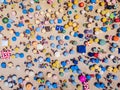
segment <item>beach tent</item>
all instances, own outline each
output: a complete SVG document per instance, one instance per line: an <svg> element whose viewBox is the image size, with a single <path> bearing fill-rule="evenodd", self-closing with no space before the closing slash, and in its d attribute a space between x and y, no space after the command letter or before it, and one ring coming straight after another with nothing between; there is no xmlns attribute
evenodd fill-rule
<svg viewBox="0 0 120 90"><path fill-rule="evenodd" d="M77 46L77 52L80 53L86 53L86 46L82 45L78 45L80 46Z"/></svg>
<svg viewBox="0 0 120 90"><path fill-rule="evenodd" d="M2 46L8 46L8 40L2 40L1 43L2 41Z"/></svg>

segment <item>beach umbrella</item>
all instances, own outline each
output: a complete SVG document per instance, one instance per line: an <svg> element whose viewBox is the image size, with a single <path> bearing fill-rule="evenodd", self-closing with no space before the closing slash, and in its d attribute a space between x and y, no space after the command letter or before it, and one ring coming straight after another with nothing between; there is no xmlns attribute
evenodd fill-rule
<svg viewBox="0 0 120 90"><path fill-rule="evenodd" d="M34 0L34 2L38 3L40 1L38 0Z"/></svg>
<svg viewBox="0 0 120 90"><path fill-rule="evenodd" d="M96 74L96 79L101 79L101 75L100 74Z"/></svg>
<svg viewBox="0 0 120 90"><path fill-rule="evenodd" d="M90 80L91 78L91 77L88 73L86 76L87 80Z"/></svg>
<svg viewBox="0 0 120 90"><path fill-rule="evenodd" d="M120 37L120 32L119 33L118 31L117 36Z"/></svg>
<svg viewBox="0 0 120 90"><path fill-rule="evenodd" d="M99 82L95 82L94 86L95 85L98 89L99 88L101 87Z"/></svg>
<svg viewBox="0 0 120 90"><path fill-rule="evenodd" d="M86 81L86 77L84 75L80 75L79 78L79 79L82 83Z"/></svg>
<svg viewBox="0 0 120 90"><path fill-rule="evenodd" d="M117 66L118 70L120 70L120 65Z"/></svg>
<svg viewBox="0 0 120 90"><path fill-rule="evenodd" d="M102 39L100 39L99 42L100 45L105 45L106 43L106 41Z"/></svg>
<svg viewBox="0 0 120 90"><path fill-rule="evenodd" d="M2 22L5 23L3 24L8 23L9 19L6 17L5 16L2 20Z"/></svg>
<svg viewBox="0 0 120 90"><path fill-rule="evenodd" d="M101 61L99 59L95 59L95 63L99 64L98 63Z"/></svg>
<svg viewBox="0 0 120 90"><path fill-rule="evenodd" d="M118 41L119 39L119 37L117 36L113 36L112 40L113 38L113 41Z"/></svg>
<svg viewBox="0 0 120 90"><path fill-rule="evenodd" d="M110 51L113 52L115 51L115 48L114 47L110 47Z"/></svg>
<svg viewBox="0 0 120 90"><path fill-rule="evenodd" d="M103 90L105 88L105 84L104 83L100 83L100 86Z"/></svg>

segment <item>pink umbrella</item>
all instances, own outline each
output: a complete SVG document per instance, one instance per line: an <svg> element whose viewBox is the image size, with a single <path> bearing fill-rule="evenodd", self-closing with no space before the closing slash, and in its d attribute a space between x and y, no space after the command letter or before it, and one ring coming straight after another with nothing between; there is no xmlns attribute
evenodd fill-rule
<svg viewBox="0 0 120 90"><path fill-rule="evenodd" d="M53 0L48 0L47 2L48 4L52 4L53 2Z"/></svg>
<svg viewBox="0 0 120 90"><path fill-rule="evenodd" d="M82 83L86 81L86 77L82 75L81 76L80 74L79 79Z"/></svg>
<svg viewBox="0 0 120 90"><path fill-rule="evenodd" d="M88 82L84 82L83 84L84 90L90 90L89 87Z"/></svg>
<svg viewBox="0 0 120 90"><path fill-rule="evenodd" d="M112 0L113 5L114 4L116 4L116 0ZM112 2L110 0L106 0L107 4L109 2Z"/></svg>

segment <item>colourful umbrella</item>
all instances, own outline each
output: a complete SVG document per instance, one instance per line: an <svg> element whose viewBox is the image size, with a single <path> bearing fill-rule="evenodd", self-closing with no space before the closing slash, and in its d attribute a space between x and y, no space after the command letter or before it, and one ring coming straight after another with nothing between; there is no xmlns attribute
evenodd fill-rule
<svg viewBox="0 0 120 90"><path fill-rule="evenodd" d="M82 83L86 81L86 77L82 75L81 76L80 74L79 79Z"/></svg>

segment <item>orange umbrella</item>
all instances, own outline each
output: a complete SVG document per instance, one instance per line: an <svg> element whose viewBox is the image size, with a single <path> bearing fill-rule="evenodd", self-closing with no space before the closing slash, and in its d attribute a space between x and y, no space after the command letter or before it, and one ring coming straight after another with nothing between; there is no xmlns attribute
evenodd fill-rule
<svg viewBox="0 0 120 90"><path fill-rule="evenodd" d="M120 40L119 39L119 37L117 36L113 36L113 40L116 41Z"/></svg>

